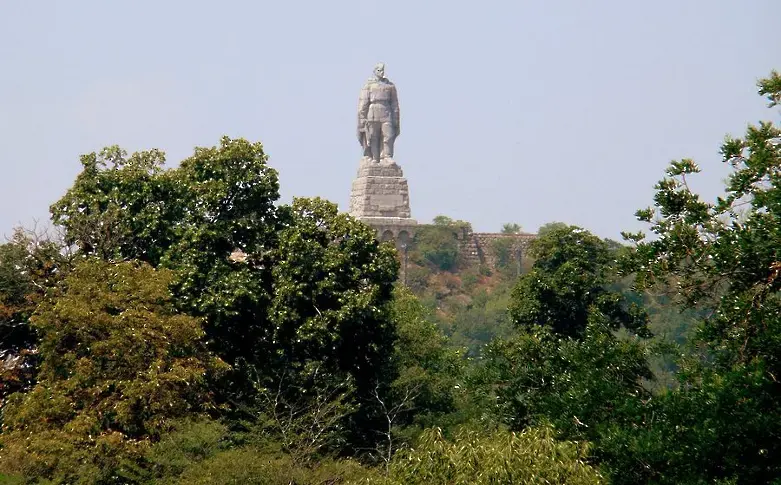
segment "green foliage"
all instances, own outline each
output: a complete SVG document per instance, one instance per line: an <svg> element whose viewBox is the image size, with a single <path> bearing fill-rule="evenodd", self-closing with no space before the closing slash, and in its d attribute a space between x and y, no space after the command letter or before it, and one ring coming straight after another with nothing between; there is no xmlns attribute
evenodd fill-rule
<svg viewBox="0 0 781 485"><path fill-rule="evenodd" d="M510 268L516 261L516 255L513 250L513 239L507 238L502 238L492 241L492 250L496 259L496 265L497 269L502 270Z"/></svg>
<svg viewBox="0 0 781 485"><path fill-rule="evenodd" d="M128 157L126 152L115 146L106 148L99 153L93 153L80 157L83 168L72 187L63 198L50 207L54 223L65 228L66 244L77 245L84 254L99 256L106 259L131 258L155 262L160 256L157 249L171 238L165 219L178 218L182 214L170 214L169 205L161 203L161 199L172 196L173 186L166 180L160 180L165 157L158 151L140 152Z"/></svg>
<svg viewBox="0 0 781 485"><path fill-rule="evenodd" d="M0 288L2 292L0 296L2 304L2 313L4 320L12 318L17 311L15 307L24 305L26 301L26 296L34 291L34 283L32 277L27 270L31 256L29 252L29 240L22 232L17 231L10 242L0 245ZM14 340L12 335L4 334L3 343Z"/></svg>
<svg viewBox="0 0 781 485"><path fill-rule="evenodd" d="M637 212L638 218L651 224L651 230L660 237L645 243L641 234L624 235L639 244L626 270L636 272L639 287L675 288L674 298L690 308L711 307L713 311L704 316L695 336L696 351L679 363L681 387L641 410L645 416L655 416L633 430L616 431L611 442L617 449L614 455L625 459L616 463L614 473L618 483L635 483L636 478L652 479L662 483L702 483L733 478L736 483L770 483L781 478L781 447L777 436L781 435L781 386L776 378L781 371L781 198L781 151L777 142L781 131L770 122L748 127L745 138L727 138L720 151L733 170L727 180L724 195L712 203L703 202L690 188L687 180L701 170L691 159L673 162L667 170L667 176L656 185L655 206ZM781 88L777 72L760 82L760 93L776 104Z"/></svg>
<svg viewBox="0 0 781 485"><path fill-rule="evenodd" d="M313 361L322 362L324 372L346 371L355 377L359 394L371 388L390 356L394 337L387 303L391 300L393 285L398 269L398 264L393 246L377 244L373 230L345 214L338 213L336 205L319 199L296 199L288 210L286 224L279 234L279 246L275 254L273 270L274 294L269 310L271 342L275 345L268 350L282 368L290 370Z"/></svg>
<svg viewBox="0 0 781 485"><path fill-rule="evenodd" d="M507 223L502 226L501 233L506 234L517 234L522 232L522 229L520 225L516 223Z"/></svg>
<svg viewBox="0 0 781 485"><path fill-rule="evenodd" d="M586 463L588 447L584 443L556 441L552 428L542 427L527 430L521 433L497 432L486 434L465 430L457 434L453 441L446 440L439 429L430 429L425 432L414 449L406 450L397 454L391 465L389 479L369 481L369 483L451 485L472 484L476 485L505 483L522 484L556 483L579 484L593 484L604 483L599 473Z"/></svg>
<svg viewBox="0 0 781 485"><path fill-rule="evenodd" d="M174 192L163 195L159 203L173 206L163 212L176 214L177 218L164 220L165 229L174 231L169 243L164 239L158 244L162 253L161 264L176 271L177 277L174 288L179 306L190 314L205 317L204 327L210 347L227 362L239 368L246 362L253 364L270 351L265 344L271 324L266 315L271 297L272 280L269 269L273 263L271 257L277 244L278 212L274 205L278 195L278 183L276 171L268 167L262 144L224 137L218 147L196 148L194 155L183 161L178 168L161 174L162 182L171 182ZM243 264L238 264L228 256L237 249L250 256ZM130 212L129 217L139 217Z"/></svg>
<svg viewBox="0 0 781 485"><path fill-rule="evenodd" d="M542 422L552 422L559 431L569 439L597 440L601 428L611 423L626 422L634 416L627 407L633 402L649 396L642 386L641 378L651 378L647 365L647 352L644 346L633 339L617 339L602 322L592 321L579 339L558 336L546 327L533 328L507 340L495 340L486 349L483 368L477 382L483 387L492 388L493 401L500 421L516 429Z"/></svg>
<svg viewBox="0 0 781 485"><path fill-rule="evenodd" d="M39 358L36 349L38 338L34 329L29 322L29 318L44 295L47 289L52 288L68 270L69 262L62 252L60 245L35 232L18 229L8 243L0 245L0 407L7 395L17 391L29 389L34 382Z"/></svg>
<svg viewBox="0 0 781 485"><path fill-rule="evenodd" d="M399 286L396 290L393 307L393 320L395 324L397 336L393 357L393 364L398 374L397 378L392 382L388 397L389 403L393 405L408 401L399 411L408 415L398 420L397 425L414 422L425 426L442 419L443 415L454 410L454 390L463 374L463 351L449 347L447 340L418 299L407 290Z"/></svg>
<svg viewBox="0 0 781 485"><path fill-rule="evenodd" d="M258 418L252 427L252 432L261 438L260 443L272 439L298 463L308 463L319 456L320 452L338 450L344 446L347 435L346 429L348 418L356 412L355 397L355 387L351 378L338 374L333 375L322 371L320 367L310 364L306 377L301 371L286 382L284 373L273 388L260 388L257 397Z"/></svg>
<svg viewBox="0 0 781 485"><path fill-rule="evenodd" d="M493 288L478 287L471 292L471 299L468 304L461 308L457 308L447 326L447 334L450 338L452 345L467 348L469 355L475 357L481 354L484 346L496 337L509 337L513 332L513 326L509 316L508 307L510 303L512 286L508 283L503 282Z"/></svg>
<svg viewBox="0 0 781 485"><path fill-rule="evenodd" d="M485 348L481 365L471 373L469 381L474 407L485 409L480 418L483 422L503 424L517 430L550 422L563 438L594 441L597 459L606 455L601 442L603 431L611 425L628 425L634 421L637 405L650 395L642 386L644 380L653 378L648 366L648 348L640 339L649 335L647 327L648 317L640 307L626 300L622 294L609 288L615 281L613 265L614 252L606 242L577 227L554 227L532 242L529 253L535 259L531 271L520 278L512 293L508 312L519 333L504 340L495 340ZM622 338L615 333L620 329L630 333Z"/></svg>
<svg viewBox="0 0 781 485"><path fill-rule="evenodd" d="M471 232L471 225L467 222L453 219L447 216L439 215L434 218L432 225L425 225L419 226L413 241L410 259L420 265L428 265L431 269L443 271L455 271L461 262L459 260L459 246L458 239L467 233Z"/></svg>
<svg viewBox="0 0 781 485"><path fill-rule="evenodd" d="M267 310L269 324L262 339L255 342L257 357L253 380L257 389L277 389L283 384L284 407L301 410L305 422L311 415L307 409L325 409L316 397L322 394L347 397L359 407L350 416L348 442L364 445L374 439L373 428L382 424L373 419L373 392L377 384L391 381L390 362L395 336L390 314L393 284L399 267L392 245L377 243L373 230L345 214L339 214L336 205L319 199L295 199L292 206L281 208L282 229L278 232L278 246L271 256L274 264L271 269L272 297ZM317 390L316 372L330 377L325 389ZM333 411L352 406L346 400ZM334 430L341 430L341 420L336 421Z"/></svg>
<svg viewBox="0 0 781 485"><path fill-rule="evenodd" d="M455 220L447 216L442 215L438 215L433 218L433 225L440 226L455 228L461 231L471 231L471 223L461 220Z"/></svg>
<svg viewBox="0 0 781 485"><path fill-rule="evenodd" d="M0 442L0 469L34 478L50 478L60 482L79 479L79 483L97 483L119 475L126 481L134 481L138 475L135 466L145 448L170 428L173 420L212 409L212 400L206 385L208 376L218 375L226 365L204 351L199 339L203 335L198 319L175 313L168 288L174 274L144 264L128 263L111 264L97 260L82 262L64 281L61 290L41 304L32 320L41 336L39 350L42 360L37 384L27 394L13 394L4 409L4 420Z"/></svg>
<svg viewBox="0 0 781 485"><path fill-rule="evenodd" d="M384 372L392 351L393 332L387 307L398 269L394 249L378 244L371 229L336 210L336 205L317 199L296 199L291 206L277 207L278 183L276 172L267 166L262 144L224 138L217 147L199 148L176 169L163 170L163 156L159 151L141 152L128 156L116 147L82 157L84 169L66 195L51 207L54 220L64 227L67 241L77 246L84 255L97 255L106 260L139 260L175 271L172 286L177 307L185 313L202 318L208 347L233 368L218 384L220 398L236 405L254 404L256 388L267 387L280 380L284 371L286 383L296 386L309 379L304 369L313 363L323 371L354 380L359 398L365 398Z"/></svg>
<svg viewBox="0 0 781 485"><path fill-rule="evenodd" d="M770 73L769 77L758 80L759 94L767 97L770 102L769 106L772 107L777 106L781 101L781 74L774 70Z"/></svg>
<svg viewBox="0 0 781 485"><path fill-rule="evenodd" d="M229 432L226 426L216 421L209 419L194 420L186 419L172 423L172 430L162 436L160 440L147 448L144 459L150 477L174 477L179 475L195 463L211 457L228 447Z"/></svg>
<svg viewBox="0 0 781 485"><path fill-rule="evenodd" d="M15 476L7 475L0 473L0 485L22 485L24 482L24 478L19 476Z"/></svg>
<svg viewBox="0 0 781 485"><path fill-rule="evenodd" d="M443 226L449 226L453 225L453 219L447 216L442 215L438 215L433 218L432 222L434 225Z"/></svg>
<svg viewBox="0 0 781 485"><path fill-rule="evenodd" d="M564 229L571 226L563 222L549 222L539 227L537 233L539 237L543 237L549 232L555 230L559 230Z"/></svg>
<svg viewBox="0 0 781 485"><path fill-rule="evenodd" d="M680 389L666 392L638 406L633 426L622 426L613 423L603 433L601 445L605 460L605 470L611 473L615 484L655 483L666 484L698 484L730 479L739 484L772 483L779 478L778 461L778 394L774 383L769 381L766 368L758 364L720 373L709 372L699 376L697 380L686 379Z"/></svg>
<svg viewBox="0 0 781 485"><path fill-rule="evenodd" d="M324 459L319 464L305 465L297 463L288 456L281 454L271 454L248 446L235 449L223 451L208 459L197 463L190 467L178 478L167 483L187 485L231 485L235 484L280 485L314 485L344 483L362 483L375 474L353 461L347 460L339 461Z"/></svg>
<svg viewBox="0 0 781 485"><path fill-rule="evenodd" d="M523 328L529 328L536 325L550 327L557 334L577 337L583 334L590 318L596 317L611 329L625 328L641 336L650 336L647 326L647 315L636 305L627 303L619 293L610 291L605 287L611 280L612 255L605 242L588 232L574 226L549 230L530 244L529 253L535 260L532 270L520 278L513 292L513 300L510 306L511 317L516 325Z"/></svg>
<svg viewBox="0 0 781 485"><path fill-rule="evenodd" d="M770 372L777 372L779 363L776 342L776 308L781 281L781 222L781 178L777 169L781 161L781 149L772 141L781 135L781 130L768 123L749 127L745 139L727 139L722 148L725 162L731 164L734 170L727 180L726 194L714 204L704 203L688 188L687 177L700 171L691 160L675 161L668 170L668 176L657 184L656 208L638 211L638 217L651 223L651 230L666 237L650 242L637 244L637 256L631 269L639 269L638 284L648 286L661 282L673 281L679 290L675 296L689 306L712 302L719 308L716 314L705 323L699 336L702 341L707 343L722 366L742 365L758 358L770 365ZM772 78L764 83L766 87L774 83Z"/></svg>
<svg viewBox="0 0 781 485"><path fill-rule="evenodd" d="M193 315L206 316L205 329L211 346L229 363L236 364L238 359L251 357L255 342L263 332L263 314L268 302L271 282L266 272L252 270L250 266L235 266L227 257L236 248L261 258L254 265L269 265L267 252L275 246L276 212L273 203L278 197L277 173L269 168L261 145L225 137L217 148L196 148L194 155L181 163L179 169L163 170L164 155L156 150L135 153L130 156L115 146L82 157L83 170L65 196L51 206L53 221L63 227L67 243L76 245L84 255L96 255L107 260L139 260L176 270L176 304Z"/></svg>
<svg viewBox="0 0 781 485"><path fill-rule="evenodd" d="M174 430L166 435L158 442L149 447L144 457L148 470L144 480L162 484L189 483L274 483L287 484L291 483L310 484L357 482L374 474L371 470L362 468L358 463L349 460L335 461L319 455L317 460L301 460L301 453L289 454L280 452L278 444L274 441L280 435L231 434L225 426L215 421L207 420L176 422ZM254 428L253 433L264 432Z"/></svg>
<svg viewBox="0 0 781 485"><path fill-rule="evenodd" d="M533 264L528 254L524 254L524 249L520 240L512 237L504 237L495 239L491 243L490 250L492 253L494 264L494 268L499 275L506 280L513 281L519 277L523 273L528 272Z"/></svg>
<svg viewBox="0 0 781 485"><path fill-rule="evenodd" d="M435 269L445 271L451 271L455 270L458 264L459 248L457 237L457 232L452 225L437 224L430 226L423 226L418 229L415 235L413 243L414 247L411 257L418 260L422 264L426 263L430 265Z"/></svg>

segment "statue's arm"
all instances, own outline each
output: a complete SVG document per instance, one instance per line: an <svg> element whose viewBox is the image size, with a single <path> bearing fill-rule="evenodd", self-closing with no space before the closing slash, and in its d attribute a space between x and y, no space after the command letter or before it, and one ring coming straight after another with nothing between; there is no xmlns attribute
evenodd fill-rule
<svg viewBox="0 0 781 485"><path fill-rule="evenodd" d="M395 85L392 87L391 94L392 118L394 126L394 132L397 137L400 133L400 111L397 92Z"/></svg>
<svg viewBox="0 0 781 485"><path fill-rule="evenodd" d="M357 120L357 129L359 141L362 139L362 132L364 131L368 113L369 105L369 91L368 86L364 86L360 92L358 105Z"/></svg>

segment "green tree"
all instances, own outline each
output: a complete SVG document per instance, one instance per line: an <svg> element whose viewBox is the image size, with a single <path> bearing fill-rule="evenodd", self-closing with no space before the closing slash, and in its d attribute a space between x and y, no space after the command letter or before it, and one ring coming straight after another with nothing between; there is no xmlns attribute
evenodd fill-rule
<svg viewBox="0 0 781 485"><path fill-rule="evenodd" d="M522 250L517 239L508 237L494 239L491 243L491 247L495 260L495 265L498 273L508 280L512 280L520 276L522 270L521 265L523 262Z"/></svg>
<svg viewBox="0 0 781 485"><path fill-rule="evenodd" d="M4 409L3 431L0 435L0 469L35 479L52 479L57 482L101 483L110 479L131 482L139 478L138 464L145 448L165 433L176 419L209 411L214 405L207 384L208 376L216 376L225 369L225 364L208 353L199 341L203 333L198 319L175 312L168 287L175 275L165 270L155 270L146 264L126 263L113 264L93 259L79 264L65 280L57 294L47 298L37 309L31 321L41 335L39 350L42 361L37 384L27 394L13 394Z"/></svg>
<svg viewBox="0 0 781 485"><path fill-rule="evenodd" d="M255 343L263 332L265 320L262 316L270 298L271 279L267 271L254 271L249 265L235 265L228 257L235 248L262 258L253 264L269 266L268 252L276 246L277 213L273 203L278 197L277 173L266 165L267 158L260 144L224 138L218 147L196 149L194 155L182 162L178 169L163 170L164 155L156 150L129 155L115 146L82 157L83 170L65 196L51 206L53 221L64 228L67 243L77 246L84 255L95 255L107 260L139 260L176 270L177 305L192 314L206 317L205 327L210 345L228 362L233 364L252 355Z"/></svg>
<svg viewBox="0 0 781 485"><path fill-rule="evenodd" d="M284 225L278 236L278 246L272 256L274 263L272 270L273 292L268 311L270 326L266 337L257 344L266 345L266 354L258 356L257 362L261 362L259 383L265 388L276 388L283 374L292 390L308 385L312 378L312 368L329 375L335 381L331 389L341 389L348 380L355 386L354 398L359 407L350 417L350 442L365 445L377 438L372 431L383 423L373 411L375 404L373 393L377 385L393 380L391 361L395 336L390 307L394 282L398 271L398 263L393 245L377 243L374 230L345 214L338 212L336 205L319 199L295 199L292 206L282 208ZM263 379L263 374L271 377L271 383ZM296 396L289 396L291 403Z"/></svg>
<svg viewBox="0 0 781 485"><path fill-rule="evenodd" d="M272 340L277 346L273 351L286 369L313 360L326 362L328 371L346 370L355 375L360 389L377 378L377 370L384 367L392 350L394 335L389 313L393 286L399 268L392 245L377 243L373 229L338 211L336 205L319 199L296 199L287 210L285 227L279 232L279 245L274 255L273 279L274 289L269 315L273 330Z"/></svg>
<svg viewBox="0 0 781 485"><path fill-rule="evenodd" d="M29 319L48 289L53 288L68 270L70 262L61 245L42 234L27 230L17 229L12 237L7 243L0 245L0 408L6 396L14 392L27 389L34 383L38 361L37 345L38 337Z"/></svg>
<svg viewBox="0 0 781 485"><path fill-rule="evenodd" d="M515 223L507 223L502 226L501 233L506 234L517 234L522 232L522 228L519 224Z"/></svg>
<svg viewBox="0 0 781 485"><path fill-rule="evenodd" d="M179 307L191 314L205 317L204 327L209 345L218 355L237 369L256 364L258 356L267 356L270 350L266 345L271 325L267 314L271 299L273 283L270 269L273 265L272 255L278 244L279 213L274 204L278 197L278 181L276 171L269 167L262 145L244 140L223 138L217 147L195 148L195 153L180 164L179 168L162 173L163 182L172 184L178 202L169 212L182 215L180 220L166 220L165 227L174 231L171 244L166 246L161 258L161 264L176 271L177 277L174 288ZM239 265L230 255L237 249L249 257Z"/></svg>
<svg viewBox="0 0 781 485"><path fill-rule="evenodd" d="M442 215L437 215L432 219L433 225L438 226L457 228L461 230L467 230L471 231L471 223L461 220L455 220L448 216Z"/></svg>
<svg viewBox="0 0 781 485"><path fill-rule="evenodd" d="M451 226L454 224L454 220L448 216L442 215L438 215L434 217L432 221L434 225L441 226Z"/></svg>
<svg viewBox="0 0 781 485"><path fill-rule="evenodd" d="M538 229L538 236L542 237L547 233L553 230L559 229L563 229L570 226L567 223L561 222L553 221L555 222L550 222L543 225Z"/></svg>
<svg viewBox="0 0 781 485"><path fill-rule="evenodd" d="M467 222L460 220L455 220L445 215L438 215L433 220L433 224L420 226L417 231L413 240L411 259L420 265L427 265L436 270L454 272L461 262L459 256L459 239L471 231L471 225Z"/></svg>
<svg viewBox="0 0 781 485"><path fill-rule="evenodd" d="M476 398L482 400L484 408L493 410L500 422L516 429L551 421L560 434L567 439L589 440L595 442L597 457L602 457L599 439L604 428L621 423L628 425L634 421L636 404L650 396L641 383L652 377L647 362L648 353L645 347L633 339L618 339L606 324L592 316L592 320L579 339L558 336L545 327L521 331L518 335L503 340L497 339L487 346L484 353L484 364L471 379L471 386L477 390Z"/></svg>
<svg viewBox="0 0 781 485"><path fill-rule="evenodd" d="M219 383L226 398L235 404L254 402L255 388L279 379L284 368L287 379L316 359L327 371L351 374L361 394L368 392L383 373L393 347L393 332L387 307L398 268L393 249L377 243L372 230L338 211L334 205L320 200L297 199L292 206L276 206L278 181L261 144L225 137L217 147L199 148L176 169L163 170L163 154L155 150L129 155L116 147L82 157L84 168L67 194L51 207L54 221L64 227L67 242L80 248L81 253L109 260L138 260L175 271L172 285L178 309L204 320L205 339L210 349L233 367L231 373Z"/></svg>
<svg viewBox="0 0 781 485"><path fill-rule="evenodd" d="M305 368L289 375L285 373L272 380L266 379L273 387L263 387L258 391L256 410L258 417L250 433L257 437L253 440L262 442L272 440L297 463L304 464L312 463L322 458L324 453L342 450L349 435L348 421L356 412L354 380L348 375L327 372L319 362L314 362Z"/></svg>
<svg viewBox="0 0 781 485"><path fill-rule="evenodd" d="M513 292L510 313L514 323L520 327L547 326L559 335L577 337L583 334L592 315L613 330L625 328L640 336L650 336L647 326L647 316L641 308L626 301L621 294L608 290L607 285L614 279L613 255L605 242L586 231L574 226L551 229L531 243L529 253L535 261L530 272L520 278Z"/></svg>
<svg viewBox="0 0 781 485"><path fill-rule="evenodd" d="M200 462L211 457L231 446L234 441L227 426L213 419L189 417L172 422L169 431L160 437L160 440L147 447L144 454L144 462L148 473L146 477L149 481L156 478L165 484L164 480L179 476L182 472Z"/></svg>
<svg viewBox="0 0 781 485"><path fill-rule="evenodd" d="M380 413L385 420L386 426L379 431L382 438L378 445L379 456L388 463L395 449L411 442L411 437L417 434L421 428L442 424L456 408L456 392L464 370L463 350L449 346L446 338L432 320L431 315L409 290L401 286L396 288L392 308L392 314L397 336L395 343L392 362L395 378L385 390L378 386L374 396L380 407Z"/></svg>
<svg viewBox="0 0 781 485"><path fill-rule="evenodd" d="M156 265L171 242L173 229L172 221L180 221L184 214L171 180L164 176L163 165L165 161L163 153L156 150L135 153L128 157L127 153L115 145L104 149L98 153L91 153L81 157L82 168L73 185L61 199L52 205L50 209L54 223L64 228L65 242L78 248L82 254L98 256L108 260L136 259Z"/></svg>
<svg viewBox="0 0 781 485"><path fill-rule="evenodd" d="M556 483L579 484L593 484L604 483L598 472L587 463L588 446L584 443L556 441L552 430L546 426L517 433L502 431L483 433L467 430L460 431L452 441L447 440L437 428L427 430L413 449L403 451L393 459L388 479L370 479L369 483L403 484L458 485L473 484L477 485L505 483L521 484Z"/></svg>
<svg viewBox="0 0 781 485"><path fill-rule="evenodd" d="M446 271L455 271L459 262L459 245L457 237L457 229L449 225L434 225L430 226L423 226L417 230L413 240L414 248L411 257L421 264L426 264L437 270Z"/></svg>
<svg viewBox="0 0 781 485"><path fill-rule="evenodd" d="M468 305L455 313L448 327L448 335L452 345L468 348L468 354L473 357L478 357L483 352L483 347L496 337L505 338L515 333L509 314L508 309L511 299L512 284L508 281L502 281L499 285L489 288L481 288L471 294L471 299Z"/></svg>
<svg viewBox="0 0 781 485"><path fill-rule="evenodd" d="M195 463L183 472L179 478L169 483L185 485L232 485L236 484L257 485L287 485L360 484L364 484L372 477L377 477L376 473L369 469L362 467L358 462L351 460L336 460L325 458L318 463L305 465L294 461L289 456L247 446L223 451L205 460Z"/></svg>
<svg viewBox="0 0 781 485"><path fill-rule="evenodd" d="M701 170L691 159L673 162L656 188L653 207L636 212L639 219L648 222L658 238L644 243L642 233L624 235L639 244L628 271L637 271L637 284L642 287L675 288L673 296L689 308L708 307L715 309L702 320L695 335L695 351L680 362L680 389L666 393L643 410L644 415L656 417L631 430L616 430L611 442L616 450L615 474L619 483L636 483L642 479L666 483L700 483L730 479L737 483L773 483L781 478L781 384L777 381L781 371L781 166L781 130L768 121L749 127L744 138L727 138L720 151L733 170L726 182L725 194L713 203L705 202L689 188L689 179ZM781 97L781 76L775 72L759 83L759 92L776 105Z"/></svg>
<svg viewBox="0 0 781 485"><path fill-rule="evenodd" d="M509 308L511 318L517 329L517 334L501 340L497 339L487 346L482 363L469 378L476 405L486 410L487 419L494 419L517 430L551 421L563 438L594 441L596 458L604 456L599 440L603 429L612 423L629 423L635 416L636 403L649 396L642 383L651 376L647 361L648 352L640 337L648 336L647 316L642 309L627 302L622 295L608 289L607 285L614 280L612 254L604 241L577 227L569 226L550 230L532 243L530 251L535 260L532 270L520 278L513 292ZM629 334L620 338L616 332L619 328Z"/></svg>

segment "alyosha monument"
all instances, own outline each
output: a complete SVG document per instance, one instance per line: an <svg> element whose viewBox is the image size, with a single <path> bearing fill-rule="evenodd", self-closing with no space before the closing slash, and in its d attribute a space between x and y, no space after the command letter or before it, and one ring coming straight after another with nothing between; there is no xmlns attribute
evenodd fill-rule
<svg viewBox="0 0 781 485"><path fill-rule="evenodd" d="M357 134L362 153L357 175L352 184L349 213L376 230L380 241L393 241L406 260L407 248L417 232L424 227L411 217L408 183L399 165L394 159L394 144L400 133L400 109L396 86L385 75L385 65L381 62L375 66L373 76L368 79L360 91L357 116ZM529 233L508 234L500 233L474 233L470 228L456 227L453 236L458 242L461 260L469 264L495 267L497 259L493 249L497 240L509 240L509 250L516 260L519 274L521 270L521 259L525 253L529 242L537 236ZM406 266L401 270L406 273Z"/></svg>
<svg viewBox="0 0 781 485"><path fill-rule="evenodd" d="M400 244L406 244L413 235L417 221L411 218L408 183L404 176L401 168L394 160L394 147L396 139L400 133L400 111L397 91L395 85L385 77L385 65L381 62L375 66L373 76L369 78L360 91L357 118L357 133L363 156L360 161L357 175L352 184L349 214L375 228L381 240L393 240Z"/></svg>

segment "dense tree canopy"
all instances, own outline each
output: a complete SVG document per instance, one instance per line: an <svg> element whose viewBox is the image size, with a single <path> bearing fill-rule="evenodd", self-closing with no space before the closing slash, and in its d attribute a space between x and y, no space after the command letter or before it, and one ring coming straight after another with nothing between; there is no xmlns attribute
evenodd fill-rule
<svg viewBox="0 0 781 485"><path fill-rule="evenodd" d="M601 475L587 463L587 447L580 443L568 442L558 442L549 428L540 428L518 433L501 432L485 435L464 429L451 441L444 438L439 430L426 430L415 449L400 453L392 464L388 480L369 480L369 483L383 483L388 485L415 484L434 484L475 485L504 483L523 484L551 483L582 484L598 484L603 482Z"/></svg>
<svg viewBox="0 0 781 485"><path fill-rule="evenodd" d="M164 170L164 154L155 150L128 155L116 146L81 157L83 169L66 195L52 206L53 221L64 228L67 243L76 245L85 255L95 255L107 260L137 260L176 269L177 305L194 314L207 316L206 329L211 342L229 363L250 355L265 318L264 311L270 299L271 279L268 271L253 271L254 266L233 264L228 257L236 248L261 259L255 265L269 265L270 252L276 247L277 215L274 203L278 197L277 173L266 165L266 157L260 144L224 138L219 147L200 148L177 169Z"/></svg>
<svg viewBox="0 0 781 485"><path fill-rule="evenodd" d="M530 253L535 259L532 269L518 279L509 304L510 316L517 329L516 333L490 343L485 349L482 364L474 373L472 382L477 405L492 411L492 420L518 430L551 422L565 439L598 440L602 429L611 424L632 422L632 404L650 396L642 381L652 377L647 362L647 350L640 337L648 337L647 316L642 309L629 304L621 294L608 290L614 260L606 242L580 228L569 226L553 228L530 244ZM628 330L634 334L626 339L615 334L618 329ZM602 450L597 445L596 456L601 456Z"/></svg>
<svg viewBox="0 0 781 485"><path fill-rule="evenodd" d="M26 231L19 229L7 243L0 245L0 407L8 394L20 390L27 389L33 384L37 370L38 357L37 350L37 335L35 329L30 323L30 317L45 294L47 288L51 287L67 273L71 262L64 252L61 244L33 231Z"/></svg>
<svg viewBox="0 0 781 485"><path fill-rule="evenodd" d="M38 307L32 321L40 335L41 366L37 384L26 394L14 394L3 410L3 432L0 436L0 467L38 478L107 480L111 477L134 476L134 463L145 446L167 431L174 419L209 411L214 404L206 382L225 370L225 364L209 354L201 343L202 330L198 319L175 312L168 286L174 276L170 271L154 269L143 263L108 263L93 259L80 264L64 281L60 289Z"/></svg>
<svg viewBox="0 0 781 485"><path fill-rule="evenodd" d="M701 320L695 339L697 350L681 360L681 390L665 394L644 413L660 417L652 426L647 422L630 436L617 433L614 444L622 448L625 460L616 465L628 483L651 479L666 483L699 483L714 480L733 480L739 483L769 483L781 477L781 405L781 386L777 380L781 369L781 171L781 129L769 122L749 127L744 138L727 138L720 153L733 170L726 182L725 194L713 203L703 201L690 188L687 180L701 170L691 159L672 162L664 179L656 185L655 206L637 212L638 218L649 223L656 239L643 243L641 234L626 234L626 238L640 242L628 271L637 271L637 284L642 287L658 286L675 288L674 296L690 308L705 305L714 309ZM759 82L760 94L766 95L774 106L779 100L781 81L775 72L770 78Z"/></svg>
<svg viewBox="0 0 781 485"><path fill-rule="evenodd" d="M647 317L644 311L629 303L620 294L607 290L606 285L611 282L612 262L615 256L608 248L607 243L584 230L573 226L552 229L539 237L530 245L529 254L535 261L531 272L520 278L514 290L510 311L516 325L527 327L537 325L549 327L557 334L569 336L579 336L585 331L590 319L597 318L610 329L626 328L642 336L648 336Z"/></svg>
<svg viewBox="0 0 781 485"><path fill-rule="evenodd" d="M280 185L261 144L224 137L216 147L200 148L175 168L165 168L163 152L153 150L129 155L116 146L82 157L83 169L68 192L50 208L63 240L21 231L0 247L0 483L377 483L462 483L769 484L781 481L781 234L781 128L768 122L749 127L744 138L727 138L721 149L732 170L721 198L706 203L688 185L700 168L691 160L674 161L656 187L653 207L636 212L654 235L624 234L631 246L598 237L584 229L558 222L544 225L520 265L509 267L515 237L504 235L494 249L498 268L459 259L460 240L469 224L442 215L416 232L402 282L398 282L399 256L392 245L376 241L376 232L324 200L295 198L290 205L278 203ZM774 107L781 103L781 74L759 82L759 91ZM507 223L502 232L515 234L521 226Z"/></svg>
<svg viewBox="0 0 781 485"><path fill-rule="evenodd" d="M52 207L53 220L64 228L67 242L76 245L82 253L110 260L138 260L174 270L173 287L178 308L192 315L203 317L207 343L235 369L276 369L315 358L329 363L330 368L361 374L360 382L368 386L389 356L393 338L386 307L398 267L392 251L376 243L372 230L337 212L333 205L324 201L299 199L290 206L277 207L278 185L276 172L269 167L262 145L224 138L218 147L199 148L176 169L163 169L164 155L156 150L129 155L116 146L82 157L83 170L68 193ZM246 373L232 376L235 385L247 391Z"/></svg>

